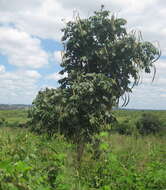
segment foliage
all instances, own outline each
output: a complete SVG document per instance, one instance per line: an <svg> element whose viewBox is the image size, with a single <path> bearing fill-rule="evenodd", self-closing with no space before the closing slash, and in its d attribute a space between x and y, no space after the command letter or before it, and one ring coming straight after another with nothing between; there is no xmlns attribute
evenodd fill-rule
<svg viewBox="0 0 166 190"><path fill-rule="evenodd" d="M45 89L44 91L40 91L37 96L33 104L32 108L29 112L28 117L32 118L31 119L31 123L36 127L32 129L38 133L47 132L51 135L56 132L58 132L58 125L59 127L58 121L60 120L60 116L62 112L61 110L63 107L61 108L62 98L61 94L60 89Z"/></svg>
<svg viewBox="0 0 166 190"><path fill-rule="evenodd" d="M40 133L45 132L51 135L57 132L65 135L65 137L71 140L77 144L81 142L91 141L91 137L95 133L100 131L101 126L114 120L114 116L110 113L114 100L110 91L114 91L113 87L114 83L111 78L108 81L106 76L104 75L89 74L84 76L78 77L77 82L75 80L69 89L64 89L60 88L56 89L47 89L40 91L35 100L33 104L32 108L29 113L29 118L30 116L32 124L34 130ZM96 93L99 96L95 97ZM101 100L104 103L100 104Z"/></svg>
<svg viewBox="0 0 166 190"><path fill-rule="evenodd" d="M142 114L142 117L137 121L136 126L140 133L143 134L147 135L150 134L154 134L160 132L161 128L161 123L158 118L158 117L153 114L147 113Z"/></svg>
<svg viewBox="0 0 166 190"><path fill-rule="evenodd" d="M129 136L123 136L114 134L110 136L105 134L100 135L101 144L100 147L100 157L94 160L91 156L87 161L87 159L82 163L81 178L91 189L114 190L118 190L122 189L126 190L130 189L139 190L143 190L164 189L166 184L165 181L166 177L165 174L165 161L164 157L166 152L160 152L161 150L155 142L153 138L136 138ZM89 146L90 152L92 154L96 151Z"/></svg>
<svg viewBox="0 0 166 190"><path fill-rule="evenodd" d="M110 135L104 131L97 136L101 143L99 147L100 154L98 158L95 157L95 150L92 144L90 143L85 147L85 151L80 168L78 170L75 160L76 152L75 146L65 141L63 137L59 135L55 138L48 138L44 135L39 136L30 132L26 129L14 128L9 128L0 128L0 189L3 190L54 190L54 189L61 190L110 190L132 189L137 190L153 190L157 189L164 190L166 185L166 169L165 158L166 154L165 149L166 142L164 137L148 136L137 138L137 139L131 136L127 136L115 134Z"/></svg>
<svg viewBox="0 0 166 190"><path fill-rule="evenodd" d="M70 178L70 169L66 168L70 166L70 160L68 160L68 166L66 166L67 161L66 160L68 152L71 154L72 148L69 144L64 141L62 137L58 136L60 138L49 142L45 136L36 136L24 129L3 128L5 129L0 130L0 147L1 151L0 156L0 190L34 190L38 189L42 190L52 190L56 188L58 190L66 190L71 189L71 185L73 179Z"/></svg>
<svg viewBox="0 0 166 190"><path fill-rule="evenodd" d="M0 127L2 127L6 125L6 121L5 118L0 118Z"/></svg>
<svg viewBox="0 0 166 190"><path fill-rule="evenodd" d="M137 131L135 130L137 130L135 126L135 123L130 120L126 119L122 122L117 122L112 125L112 131L118 132L119 134L126 135L131 135L136 133Z"/></svg>
<svg viewBox="0 0 166 190"><path fill-rule="evenodd" d="M105 190L111 189L119 190L124 189L153 190L157 189L164 190L166 185L166 166L165 161L166 153L165 148L166 144L165 137L153 135L147 136L138 136L138 139L134 136L118 135L120 134L103 132L93 138L96 139L85 146L84 153L80 167L78 168L75 160L77 153L75 145L71 144L64 139L62 135L56 134L56 138L52 137L51 138L43 134L39 136L31 132L28 129L16 128L10 127L0 128L0 189L5 190L34 190L38 189L49 190L98 190L96 189ZM139 111L113 110L114 113L120 123L126 120L129 120L129 124L138 120L143 113L152 113L158 117L165 124L166 112L164 111ZM26 118L20 118L20 110L14 111L2 111L0 112L6 121L18 121L26 120ZM14 112L16 116L14 119Z"/></svg>
<svg viewBox="0 0 166 190"><path fill-rule="evenodd" d="M92 16L86 19L81 19L77 15L75 21L68 22L66 26L63 30L64 34L62 41L64 45L64 51L63 60L61 65L63 69L60 73L62 74L66 72L68 73L68 77L66 77L60 81L62 88L69 87L73 81L77 81L77 76L85 75L89 73L102 74L106 76L109 81L110 77L115 83L115 93L111 94L115 96L116 102L122 96L126 93L131 92L132 86L131 77L135 81L133 85L137 85L139 78L139 72L143 70L147 73L151 72L151 68L154 67L153 62L159 58L160 54L159 50L153 46L150 42L143 42L140 35L137 36L135 32L128 33L126 30L125 25L127 21L121 18L117 18L113 15L109 17L110 12L105 10L103 6L99 12L95 12L94 16Z"/></svg>
<svg viewBox="0 0 166 190"><path fill-rule="evenodd" d="M139 74L142 70L146 73L150 73L154 65L153 63L160 57L160 51L149 42L143 42L140 36L133 32L128 33L125 27L126 22L127 21L121 18L117 18L113 15L109 17L110 13L102 6L100 11L95 12L93 16L85 19L80 19L80 17L76 16L74 21L68 22L63 30L64 34L62 38L62 42L64 46L63 60L61 64L62 67L61 74L67 73L68 76L59 81L60 87L56 89L45 89L44 91L40 91L33 103L31 111L29 115L34 126L39 132L45 132L52 134L57 131L63 134L69 139L76 143L79 147L86 142L90 142L95 134L103 130L103 128L114 120L112 109L113 107L117 106L120 97L124 97L124 105L128 103L127 93L132 92L132 87L139 83ZM130 82L133 78L134 83Z"/></svg>

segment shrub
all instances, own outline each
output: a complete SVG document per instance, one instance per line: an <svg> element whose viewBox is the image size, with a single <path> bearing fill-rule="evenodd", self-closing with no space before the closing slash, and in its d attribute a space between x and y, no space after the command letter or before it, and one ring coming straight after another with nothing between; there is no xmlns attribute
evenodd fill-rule
<svg viewBox="0 0 166 190"><path fill-rule="evenodd" d="M39 92L36 98L32 104L32 106L30 110L29 111L28 117L31 118L30 122L32 125L32 130L39 133L43 133L45 132L49 134L49 135L53 135L54 133L58 132L58 128L61 118L62 113L63 115L64 110L62 110L62 102L65 100L61 101L62 98L60 89L50 89L46 88L45 90ZM61 104L59 103L60 101L61 103Z"/></svg>
<svg viewBox="0 0 166 190"><path fill-rule="evenodd" d="M134 124L132 124L129 120L125 119L127 120L122 121L124 122L118 123L114 126L116 127L115 130L116 131L120 134L125 135L132 135L134 131L135 127Z"/></svg>
<svg viewBox="0 0 166 190"><path fill-rule="evenodd" d="M136 126L140 134L146 135L150 134L154 134L160 132L161 128L161 124L157 116L154 115L150 113L145 113L143 114L142 114L141 118L137 121Z"/></svg>
<svg viewBox="0 0 166 190"><path fill-rule="evenodd" d="M7 122L5 119L6 118L0 118L0 127L2 127L6 126Z"/></svg>

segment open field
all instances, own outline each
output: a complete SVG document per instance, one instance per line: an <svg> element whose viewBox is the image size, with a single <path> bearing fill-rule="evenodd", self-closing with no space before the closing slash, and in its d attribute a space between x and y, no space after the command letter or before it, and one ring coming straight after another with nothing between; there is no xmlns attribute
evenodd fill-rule
<svg viewBox="0 0 166 190"><path fill-rule="evenodd" d="M115 111L114 112L119 121L123 121L123 120L127 119L135 121L137 121L143 113L149 113L153 114L158 117L162 124L166 126L166 110L117 110Z"/></svg>
<svg viewBox="0 0 166 190"><path fill-rule="evenodd" d="M163 125L166 127L166 111L164 110L130 110L113 110L114 114L119 122L122 122L127 119L133 122L135 122L140 118L143 113L151 113L158 117L162 124ZM16 122L17 123L22 122L26 122L28 120L27 117L28 114L26 109L21 109L17 110L0 110L0 118L5 118L6 120L7 121L12 124L12 123Z"/></svg>
<svg viewBox="0 0 166 190"><path fill-rule="evenodd" d="M11 125L11 127L0 127L0 189L5 190L89 190L166 190L166 141L165 136L156 136L152 135L148 136L128 136L116 134L101 133L98 137L100 140L100 145L97 150L93 143L86 146L81 164L76 163L76 149L75 145L68 143L62 135L57 135L51 138L45 135L38 135L31 132L27 129L21 128L16 128ZM27 119L27 111L21 110L13 111L0 111L0 117L4 117L10 124L13 122L25 122ZM120 121L128 119L131 120L135 120L141 116L141 111L127 111L122 110L118 111L114 111ZM166 122L166 111L155 111L153 113L158 115L162 121L162 123Z"/></svg>
<svg viewBox="0 0 166 190"><path fill-rule="evenodd" d="M28 113L27 110L23 109L24 110L20 109L18 110L0 110L0 118L4 118L10 126L11 125L12 125L20 123L25 122L27 121L27 117Z"/></svg>

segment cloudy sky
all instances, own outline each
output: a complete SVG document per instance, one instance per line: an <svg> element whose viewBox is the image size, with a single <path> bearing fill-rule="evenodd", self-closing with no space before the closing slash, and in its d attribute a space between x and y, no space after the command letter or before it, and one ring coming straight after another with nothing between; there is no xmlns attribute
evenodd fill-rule
<svg viewBox="0 0 166 190"><path fill-rule="evenodd" d="M145 75L142 84L135 88L130 97L130 102L127 108L158 109L166 109L166 18L166 0L90 0L92 1L86 0L82 1L74 0L0 0L0 103L6 103L13 104L19 103L30 104L35 97L38 91L46 87L58 87L57 81L62 77L57 73L60 71L61 51L63 49L60 41L62 34L59 30L64 27L65 22L73 19L73 11L79 11L81 17L86 17L92 15L94 11L100 8L101 4L104 4L106 8L119 17L125 18L128 22L127 27L128 31L134 29L142 32L144 40L148 40L155 44L159 43L162 51L162 55L160 59L156 64L157 72L155 81L151 83L151 75Z"/></svg>

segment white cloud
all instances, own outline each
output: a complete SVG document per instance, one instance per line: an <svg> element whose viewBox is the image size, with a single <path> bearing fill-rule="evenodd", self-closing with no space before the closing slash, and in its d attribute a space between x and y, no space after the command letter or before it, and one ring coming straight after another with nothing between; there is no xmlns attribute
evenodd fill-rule
<svg viewBox="0 0 166 190"><path fill-rule="evenodd" d="M62 79L67 76L67 73L62 74L64 75L59 74L59 72L57 72L52 74L51 74L46 77L48 79L57 81L61 79Z"/></svg>
<svg viewBox="0 0 166 190"><path fill-rule="evenodd" d="M166 96L166 90L165 86L166 82L166 61L165 59L161 59L155 63L156 69L156 75L154 80L152 83L153 73L149 74L146 74L142 73L142 83L134 88L132 93L130 95L130 101L127 107L130 108L149 109L166 109L166 101L164 101L164 99Z"/></svg>
<svg viewBox="0 0 166 190"><path fill-rule="evenodd" d="M161 86L155 85L153 85L149 83L145 84L142 84L134 88L132 93L130 95L130 101L128 105L127 106L128 108L151 109L166 109L166 105L165 101L163 101L164 96L165 96L163 91L161 91L162 89L162 84Z"/></svg>
<svg viewBox="0 0 166 190"><path fill-rule="evenodd" d="M41 89L46 89L44 88L52 89L56 89L57 87L57 85L53 85L43 84Z"/></svg>
<svg viewBox="0 0 166 190"><path fill-rule="evenodd" d="M10 73L5 71L5 67L0 65L0 74L1 78L0 89L0 100L5 99L9 94L16 99L15 100L19 101L18 97L27 97L27 102L32 98L32 94L34 95L38 88L37 80L40 78L40 74L36 71L28 71L23 68L39 68L48 63L48 56L46 52L41 49L40 40L36 37L54 39L60 41L62 34L59 30L64 27L64 23L62 19L68 20L73 19L73 11L74 9L79 11L81 17L89 16L93 14L93 11L100 9L101 4L104 4L106 9L109 9L119 17L125 18L128 22L127 27L129 32L132 29L141 30L144 40L148 40L152 42L158 41L161 47L162 55L166 55L166 18L166 1L160 0L115 0L92 0L90 1L66 0L12 0L0 0L0 52L7 56L10 64L17 66L23 70ZM136 88L132 96L132 103L129 105L146 106L151 105L155 102L158 106L164 107L164 103L160 103L160 94L165 94L161 89L165 89L166 79L165 71L166 69L166 61L162 59L156 63L157 72L155 81L151 84L152 75L147 75L143 77L143 84ZM57 81L63 77L65 77L57 73L53 73L46 77L46 82L53 80ZM61 62L60 52L56 51L52 56L57 63ZM1 95L5 92L4 96Z"/></svg>
<svg viewBox="0 0 166 190"><path fill-rule="evenodd" d="M20 1L18 0L12 0L13 3L9 4L5 3L5 7L3 12L0 11L0 22L3 24L10 23L14 24L16 28L20 29L21 31L25 31L30 34L43 38L49 38L53 39L60 40L62 35L60 30L64 27L64 22L62 22L62 19L66 18L69 16L71 19L72 15L72 10L68 11L61 6L59 2L60 1L54 0L30 0L30 3L24 3L26 4L21 3L22 8L16 8ZM0 0L0 7L3 7L3 4ZM15 7L12 7L14 3ZM22 1L26 1L28 0L24 0Z"/></svg>
<svg viewBox="0 0 166 190"><path fill-rule="evenodd" d="M160 97L165 98L166 98L166 94L161 94Z"/></svg>
<svg viewBox="0 0 166 190"><path fill-rule="evenodd" d="M38 80L41 76L37 71L33 70L18 70L20 71L10 72L5 72L1 74L0 75L0 82L1 80L0 87L0 103L24 103L26 104L31 103L37 93L39 89L37 82Z"/></svg>
<svg viewBox="0 0 166 190"><path fill-rule="evenodd" d="M19 29L33 35L38 36L42 38L49 38L53 39L60 40L62 35L60 29L64 27L62 20L63 19L69 20L73 18L73 11L74 9L79 11L81 16L89 16L96 10L100 9L101 4L104 4L106 8L110 10L117 15L126 18L128 22L128 28L136 29L142 31L143 36L145 40L156 41L160 43L163 55L166 55L166 26L166 20L164 19L166 15L166 3L162 0L138 0L140 1L134 0L94 0L89 1L85 0L84 1L72 0L44 0L46 1L40 0L12 0L10 4L8 1L0 0L0 22L4 24L11 23L15 25Z"/></svg>
<svg viewBox="0 0 166 190"><path fill-rule="evenodd" d="M140 1L134 0L93 0L89 1L85 0L83 1L73 0L67 1L69 0L27 0L13 0L9 4L8 1L0 0L0 23L12 23L18 28L30 34L38 36L44 38L50 38L60 40L62 35L60 29L64 26L61 20L64 19L68 20L73 18L73 9L78 10L82 16L90 16L95 10L99 10L101 5L104 4L106 8L128 20L128 27L136 29L141 30L145 39L152 41L159 41L164 54L166 54L166 50L165 46L166 42L165 32L166 20L162 18L166 17L166 6L163 0L138 0ZM153 23L151 22L153 19Z"/></svg>
<svg viewBox="0 0 166 190"><path fill-rule="evenodd" d="M0 27L0 52L8 57L9 63L18 67L22 67L27 68L25 67L34 68L39 68L48 63L48 56L46 52L41 49L40 44L40 40L37 39L32 37L28 34L25 32L20 31L16 29L7 27Z"/></svg>
<svg viewBox="0 0 166 190"><path fill-rule="evenodd" d="M4 0L0 0L0 11L11 11L16 12L16 11L20 12L21 11L25 11L29 9L29 10L33 10L33 9L38 7L39 6L40 6L42 0L20 0L22 1L18 0L13 0L9 2L10 1Z"/></svg>
<svg viewBox="0 0 166 190"><path fill-rule="evenodd" d="M0 74L5 72L5 67L2 65L0 65Z"/></svg>
<svg viewBox="0 0 166 190"><path fill-rule="evenodd" d="M158 70L162 70L166 69L166 60L161 59L155 63L156 69Z"/></svg>
<svg viewBox="0 0 166 190"><path fill-rule="evenodd" d="M39 79L41 77L40 73L36 72L38 71L32 70L26 70L28 71L24 71L24 76L26 76L30 78L37 79Z"/></svg>
<svg viewBox="0 0 166 190"><path fill-rule="evenodd" d="M53 55L54 57L55 62L59 64L61 63L62 59L62 52L60 51L55 51Z"/></svg>

